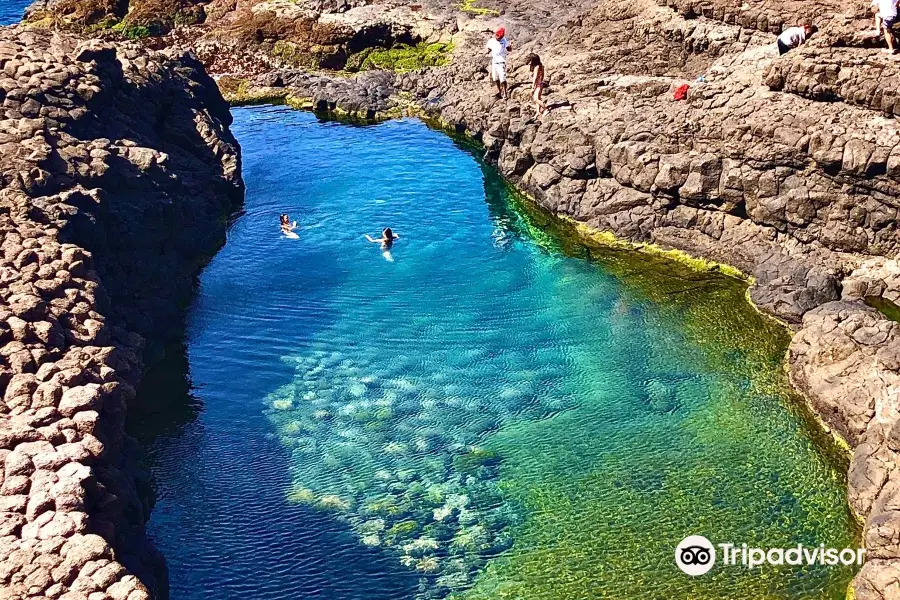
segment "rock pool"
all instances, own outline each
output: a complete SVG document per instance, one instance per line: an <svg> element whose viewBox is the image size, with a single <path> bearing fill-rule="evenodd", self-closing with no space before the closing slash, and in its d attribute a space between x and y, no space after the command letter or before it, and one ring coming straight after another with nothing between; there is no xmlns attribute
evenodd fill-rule
<svg viewBox="0 0 900 600"><path fill-rule="evenodd" d="M745 283L715 273L692 271L674 261L579 244L567 228L524 206L494 173L460 144L414 120L362 127L320 122L311 114L273 107L236 109L234 130L243 147L247 202L230 227L227 243L200 276L197 295L187 314L184 353L174 352L144 383L146 405L132 414L132 429L147 447L158 494L149 533L169 562L172 598L416 599L421 598L564 600L599 598L783 599L844 598L853 567L718 568L692 579L675 568L673 549L688 534L763 547L858 545L858 529L846 505L844 462L790 392L781 366L788 335L744 301ZM377 235L388 224L400 235L390 263L362 234ZM302 223L299 241L278 235L278 214L285 212Z"/></svg>

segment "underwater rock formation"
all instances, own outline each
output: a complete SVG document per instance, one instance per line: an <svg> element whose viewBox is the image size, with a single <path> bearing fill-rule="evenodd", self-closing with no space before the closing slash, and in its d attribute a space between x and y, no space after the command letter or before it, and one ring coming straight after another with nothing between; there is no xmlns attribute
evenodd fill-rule
<svg viewBox="0 0 900 600"><path fill-rule="evenodd" d="M178 327L180 305L191 289L191 275L223 241L225 217L241 196L239 149L228 129L231 114L212 81L194 59L147 51L135 46L85 42L60 34L0 28L0 282L0 464L0 596L13 599L29 597L139 599L166 593L165 562L142 535L152 500L147 474L139 467L136 444L124 431L126 408L142 375L145 340L161 342L169 329Z"/></svg>
<svg viewBox="0 0 900 600"><path fill-rule="evenodd" d="M428 584L421 597L442 597L469 587L485 564L485 558L509 549L513 541L507 527L521 518L513 507L503 502L496 478L500 460L497 453L477 445L482 434L498 429L501 423L512 416L537 420L564 408L565 401L556 400L554 407L542 406L525 392L503 388L483 397L449 398L421 400L422 388L404 372L376 376L359 374L371 371L369 365L355 363L335 353L317 352L311 357L290 358L296 369L296 380L270 395L268 414L289 453L294 485L287 499L342 515L366 546L382 546L397 552L401 563L426 577ZM555 382L564 378L555 374L541 379ZM366 398L376 392L384 395L379 401Z"/></svg>

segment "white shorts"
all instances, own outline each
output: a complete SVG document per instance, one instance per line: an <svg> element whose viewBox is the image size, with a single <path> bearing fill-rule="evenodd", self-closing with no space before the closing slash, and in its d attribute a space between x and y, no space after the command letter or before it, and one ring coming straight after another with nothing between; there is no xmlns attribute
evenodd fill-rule
<svg viewBox="0 0 900 600"><path fill-rule="evenodd" d="M491 64L490 70L491 76L492 81L503 83L507 81L506 74L505 63L495 62Z"/></svg>

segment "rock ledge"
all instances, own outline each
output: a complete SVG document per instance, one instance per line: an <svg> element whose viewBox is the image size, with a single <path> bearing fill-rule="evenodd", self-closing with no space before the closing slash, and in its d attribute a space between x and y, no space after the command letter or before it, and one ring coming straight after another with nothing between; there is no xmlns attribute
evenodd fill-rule
<svg viewBox="0 0 900 600"><path fill-rule="evenodd" d="M0 27L0 419L0 599L48 598L67 600L139 600L168 593L164 562L142 535L152 499L146 475L138 468L136 443L124 434L125 414L142 374L145 339L160 341L154 332L177 326L179 301L190 292L192 270L223 241L225 217L240 199L239 149L228 129L230 114L214 83L192 57L144 51L137 46L84 42L59 34Z"/></svg>

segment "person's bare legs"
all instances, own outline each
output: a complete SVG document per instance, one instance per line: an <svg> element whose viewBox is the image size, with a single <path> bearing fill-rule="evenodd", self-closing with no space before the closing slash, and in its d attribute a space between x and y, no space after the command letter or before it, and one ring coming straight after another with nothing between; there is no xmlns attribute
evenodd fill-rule
<svg viewBox="0 0 900 600"><path fill-rule="evenodd" d="M501 96L502 99L508 99L508 86L506 81L504 81L499 84Z"/></svg>
<svg viewBox="0 0 900 600"><path fill-rule="evenodd" d="M546 104L542 100L542 88L539 87L534 90L533 94L533 98L535 105L536 116L541 116L545 112L546 108Z"/></svg>
<svg viewBox="0 0 900 600"><path fill-rule="evenodd" d="M534 90L533 96L535 103L537 117L549 111L548 105L543 99L543 86L542 86Z"/></svg>
<svg viewBox="0 0 900 600"><path fill-rule="evenodd" d="M882 31L882 24L880 16L878 12L877 10L874 17L875 31L876 35L880 32Z"/></svg>
<svg viewBox="0 0 900 600"><path fill-rule="evenodd" d="M894 54L895 52L894 36L893 33L892 28L887 28L889 27L883 25L882 30L883 28L885 38L888 48L888 53Z"/></svg>

